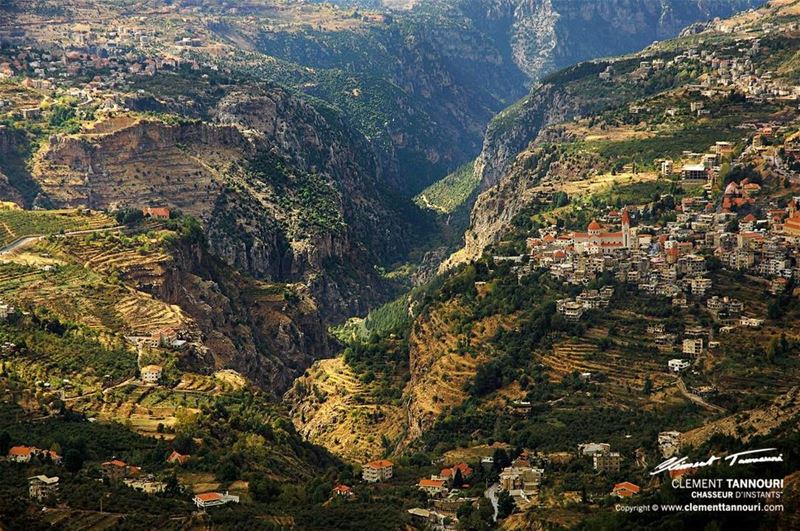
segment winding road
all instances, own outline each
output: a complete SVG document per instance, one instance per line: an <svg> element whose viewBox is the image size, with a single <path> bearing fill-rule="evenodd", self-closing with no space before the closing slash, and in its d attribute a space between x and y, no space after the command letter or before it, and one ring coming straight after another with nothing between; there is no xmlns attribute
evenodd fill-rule
<svg viewBox="0 0 800 531"><path fill-rule="evenodd" d="M27 235L19 238L0 248L0 255L7 254L27 246L34 242L43 239L49 235ZM66 232L59 234L52 234L57 237L62 237L87 234L96 233L107 232L124 229L125 225L117 225L117 226L83 230Z"/></svg>
<svg viewBox="0 0 800 531"><path fill-rule="evenodd" d="M493 521L496 522L498 518L499 510L497 493L498 493L500 487L500 483L494 483L484 492L484 496L489 499L494 509Z"/></svg>

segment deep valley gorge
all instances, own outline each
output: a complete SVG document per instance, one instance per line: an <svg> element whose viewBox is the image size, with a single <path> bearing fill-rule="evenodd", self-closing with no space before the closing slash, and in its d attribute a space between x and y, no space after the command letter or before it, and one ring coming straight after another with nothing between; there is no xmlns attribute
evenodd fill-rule
<svg viewBox="0 0 800 531"><path fill-rule="evenodd" d="M11 529L632 529L793 529L800 524L800 394L800 287L800 2L796 0L476 0L346 0L297 2L280 0L0 0L0 419L1 527ZM720 477L775 478L776 486L757 490L759 509L681 509L713 495L677 482ZM778 448L780 461L710 472L697 465L651 473L665 458L730 454L751 448Z"/></svg>

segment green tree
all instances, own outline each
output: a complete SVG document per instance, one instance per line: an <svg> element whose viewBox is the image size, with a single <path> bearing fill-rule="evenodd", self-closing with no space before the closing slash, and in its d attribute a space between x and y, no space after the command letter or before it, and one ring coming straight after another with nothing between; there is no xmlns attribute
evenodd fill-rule
<svg viewBox="0 0 800 531"><path fill-rule="evenodd" d="M649 395L652 393L653 389L653 383L650 377L648 376L647 376L644 381L643 388L643 392L645 395Z"/></svg>
<svg viewBox="0 0 800 531"><path fill-rule="evenodd" d="M10 448L11 442L11 437L7 431L3 431L0 435L0 455L7 455Z"/></svg>
<svg viewBox="0 0 800 531"><path fill-rule="evenodd" d="M249 486L249 492L256 501L268 503L275 500L280 495L281 491L279 485L275 482L267 478L261 477L250 479Z"/></svg>
<svg viewBox="0 0 800 531"><path fill-rule="evenodd" d="M66 451L63 459L65 471L66 470L71 473L75 474L82 468L84 461L82 454L77 449L71 448Z"/></svg>
<svg viewBox="0 0 800 531"><path fill-rule="evenodd" d="M506 490L500 492L498 496L498 518L505 518L514 512L515 507L515 503L512 497Z"/></svg>
<svg viewBox="0 0 800 531"><path fill-rule="evenodd" d="M178 434L174 439L172 445L174 450L182 454L191 454L194 446L194 442L192 438L185 434Z"/></svg>

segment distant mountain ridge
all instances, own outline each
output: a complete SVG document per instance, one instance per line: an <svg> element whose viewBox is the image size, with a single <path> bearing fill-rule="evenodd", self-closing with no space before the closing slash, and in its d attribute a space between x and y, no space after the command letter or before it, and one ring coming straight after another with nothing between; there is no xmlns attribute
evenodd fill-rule
<svg viewBox="0 0 800 531"><path fill-rule="evenodd" d="M689 25L719 17L726 18L737 12L759 6L764 2L753 0L607 0L587 1L565 0L489 0L477 2L468 0L419 0L415 2L398 2L394 0L336 1L335 4L422 12L436 10L461 14L475 22L479 28L493 22L504 36L513 61L529 78L536 80L551 72L587 59L628 53L640 49L656 40L667 39L676 36Z"/></svg>

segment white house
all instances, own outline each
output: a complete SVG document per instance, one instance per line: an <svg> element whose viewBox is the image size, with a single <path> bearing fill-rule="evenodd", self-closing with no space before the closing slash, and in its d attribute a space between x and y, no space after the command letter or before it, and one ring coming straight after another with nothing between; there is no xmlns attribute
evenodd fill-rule
<svg viewBox="0 0 800 531"><path fill-rule="evenodd" d="M141 376L141 380L145 383L150 384L156 384L160 381L162 374L163 370L161 366L157 365L148 365L141 368L140 372Z"/></svg>
<svg viewBox="0 0 800 531"><path fill-rule="evenodd" d="M668 361L668 367L670 371L675 372L680 372L686 369L691 365L689 361L681 359L672 359Z"/></svg>
<svg viewBox="0 0 800 531"><path fill-rule="evenodd" d="M234 503L239 503L239 496L230 495L227 491L223 494L216 492L208 492L195 495L193 500L197 507L203 509L210 507L222 505L233 502Z"/></svg>

